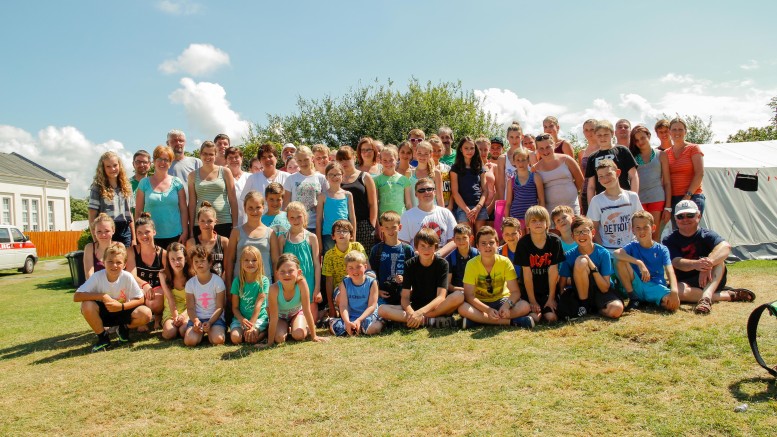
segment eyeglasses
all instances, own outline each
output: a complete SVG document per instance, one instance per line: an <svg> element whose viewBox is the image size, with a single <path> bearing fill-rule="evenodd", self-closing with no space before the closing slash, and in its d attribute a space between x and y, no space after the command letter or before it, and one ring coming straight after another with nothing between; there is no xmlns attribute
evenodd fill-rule
<svg viewBox="0 0 777 437"><path fill-rule="evenodd" d="M573 235L575 236L586 235L590 235L592 231L590 230L592 229L584 228L586 229L582 229L573 231Z"/></svg>
<svg viewBox="0 0 777 437"><path fill-rule="evenodd" d="M338 178L343 176L343 174L341 173L330 173L328 176L328 177L333 178Z"/></svg>
<svg viewBox="0 0 777 437"><path fill-rule="evenodd" d="M363 153L364 152L374 152L374 149L361 149Z"/></svg>
<svg viewBox="0 0 777 437"><path fill-rule="evenodd" d="M349 230L345 229L338 229L334 231L336 233L334 234L347 235L351 233Z"/></svg>
<svg viewBox="0 0 777 437"><path fill-rule="evenodd" d="M688 219L692 219L696 217L696 214L694 213L689 213L685 214L679 214L674 217L678 220Z"/></svg>
<svg viewBox="0 0 777 437"><path fill-rule="evenodd" d="M417 189L417 193L423 193L432 192L436 189L433 187L428 187L424 188L421 188Z"/></svg>
<svg viewBox="0 0 777 437"><path fill-rule="evenodd" d="M420 138L419 138L412 138L408 140L411 142L420 142L424 140Z"/></svg>
<svg viewBox="0 0 777 437"><path fill-rule="evenodd" d="M161 158L156 158L156 162L157 161L164 163L170 163L171 161L171 160L167 158L163 158L159 157Z"/></svg>
<svg viewBox="0 0 777 437"><path fill-rule="evenodd" d="M492 282L492 278L489 273L486 277L485 279L487 286L487 290L488 294L493 294L494 291Z"/></svg>

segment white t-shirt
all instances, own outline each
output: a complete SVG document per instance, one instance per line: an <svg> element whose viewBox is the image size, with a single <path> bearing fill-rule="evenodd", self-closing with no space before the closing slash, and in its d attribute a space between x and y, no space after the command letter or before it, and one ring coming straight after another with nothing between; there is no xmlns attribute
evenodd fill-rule
<svg viewBox="0 0 777 437"><path fill-rule="evenodd" d="M319 194L328 188L325 176L319 173L315 172L311 176L306 176L298 172L291 175L287 178L284 184L284 189L291 193L291 201L299 201L304 205L308 211L308 228L311 229L315 227L316 221L316 214L317 198Z"/></svg>
<svg viewBox="0 0 777 437"><path fill-rule="evenodd" d="M244 195L253 190L259 192L264 198L266 186L273 182L278 182L285 187L285 183L290 174L284 171L276 170L275 175L271 178L266 177L263 172L259 172L249 175L242 192L244 194L240 198L241 205L244 199Z"/></svg>
<svg viewBox="0 0 777 437"><path fill-rule="evenodd" d="M225 291L225 285L223 281L219 276L212 274L209 282L205 284L201 284L196 276L189 279L185 286L186 294L190 294L194 295L195 301L195 312L197 317L203 322L207 321L213 314L216 309L216 297L217 293Z"/></svg>
<svg viewBox="0 0 777 437"><path fill-rule="evenodd" d="M235 190L238 201L238 224L240 225L244 224L246 220L245 215L242 198L242 194L244 190L246 183L251 174L243 171L239 178L235 178L234 181Z"/></svg>
<svg viewBox="0 0 777 437"><path fill-rule="evenodd" d="M451 211L446 208L435 205L429 213L416 207L406 211L401 217L401 228L398 235L399 239L412 245L415 235L424 227L432 229L437 233L440 239L440 247L444 245L453 238L453 231L457 223Z"/></svg>
<svg viewBox="0 0 777 437"><path fill-rule="evenodd" d="M77 289L77 292L96 293L108 294L112 298L120 302L125 303L133 299L142 297L143 293L132 274L126 271L122 270L118 278L115 282L109 282L106 270L100 270L92 275L88 280Z"/></svg>
<svg viewBox="0 0 777 437"><path fill-rule="evenodd" d="M593 221L601 223L596 231L601 237L603 246L611 251L621 248L633 240L634 236L632 232L631 223L632 216L635 212L643 209L637 193L623 189L617 199L613 200L607 197L605 192L595 195L590 201L587 215Z"/></svg>

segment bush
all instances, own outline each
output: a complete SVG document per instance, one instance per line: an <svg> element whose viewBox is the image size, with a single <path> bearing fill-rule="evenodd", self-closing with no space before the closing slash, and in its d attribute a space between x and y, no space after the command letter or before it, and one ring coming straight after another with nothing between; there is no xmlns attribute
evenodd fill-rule
<svg viewBox="0 0 777 437"><path fill-rule="evenodd" d="M78 250L84 250L84 247L89 243L93 242L93 240L90 232L87 228L86 230L83 230L81 236L80 236L77 244L78 248Z"/></svg>

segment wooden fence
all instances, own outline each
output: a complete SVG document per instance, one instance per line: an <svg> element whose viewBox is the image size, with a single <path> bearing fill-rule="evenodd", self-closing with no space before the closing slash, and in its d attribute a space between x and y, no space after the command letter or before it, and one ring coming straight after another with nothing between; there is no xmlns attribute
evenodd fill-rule
<svg viewBox="0 0 777 437"><path fill-rule="evenodd" d="M25 233L36 246L38 257L60 256L76 250L78 241L81 235L81 231L55 231L35 232L31 231Z"/></svg>

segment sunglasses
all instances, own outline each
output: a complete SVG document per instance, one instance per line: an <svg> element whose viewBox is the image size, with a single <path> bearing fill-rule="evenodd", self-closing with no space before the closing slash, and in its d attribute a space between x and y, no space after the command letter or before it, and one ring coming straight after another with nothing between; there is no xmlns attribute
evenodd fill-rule
<svg viewBox="0 0 777 437"><path fill-rule="evenodd" d="M552 135L548 134L542 134L537 136L536 135L535 141L545 141L550 139Z"/></svg>
<svg viewBox="0 0 777 437"><path fill-rule="evenodd" d="M486 277L485 279L487 286L487 290L488 294L493 294L494 291L492 282L492 278L489 273Z"/></svg>
<svg viewBox="0 0 777 437"><path fill-rule="evenodd" d="M417 138L412 138L408 140L411 142L419 142L423 141L423 139Z"/></svg>
<svg viewBox="0 0 777 437"><path fill-rule="evenodd" d="M421 188L417 189L417 193L425 193L432 192L436 189L433 187L429 187L425 188Z"/></svg>
<svg viewBox="0 0 777 437"><path fill-rule="evenodd" d="M687 219L691 219L696 217L696 214L694 213L689 213L685 214L679 214L674 217L678 220Z"/></svg>

